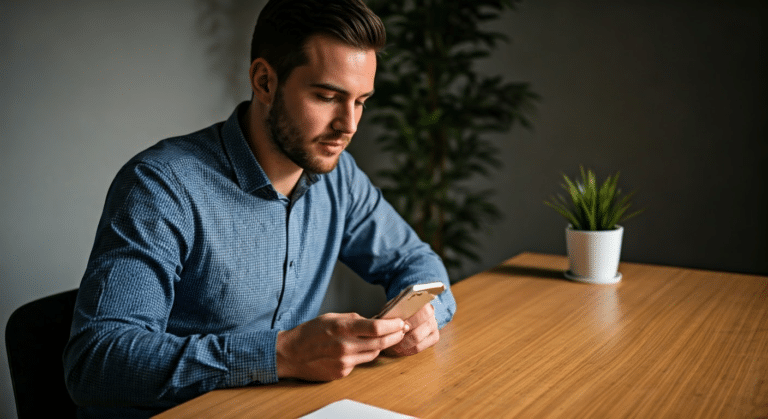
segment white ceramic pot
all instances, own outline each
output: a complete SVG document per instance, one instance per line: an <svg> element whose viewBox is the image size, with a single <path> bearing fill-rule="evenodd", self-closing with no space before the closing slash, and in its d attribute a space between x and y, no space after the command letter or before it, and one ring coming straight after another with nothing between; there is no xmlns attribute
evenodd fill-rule
<svg viewBox="0 0 768 419"><path fill-rule="evenodd" d="M615 283L621 281L621 275L618 271L623 233L623 226L617 226L615 230L595 231L575 230L569 225L566 229L566 241L570 267L569 271L564 274L570 279L582 282L601 284Z"/></svg>

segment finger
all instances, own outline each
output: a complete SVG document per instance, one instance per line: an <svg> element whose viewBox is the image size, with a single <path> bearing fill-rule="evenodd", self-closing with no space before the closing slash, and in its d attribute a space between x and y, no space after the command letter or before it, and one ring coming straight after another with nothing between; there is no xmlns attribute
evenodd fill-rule
<svg viewBox="0 0 768 419"><path fill-rule="evenodd" d="M433 316L425 322L420 325L406 334L404 338L390 350L387 353L395 352L399 356L407 355L411 355L419 352L435 344L439 339L439 333L436 320Z"/></svg>
<svg viewBox="0 0 768 419"><path fill-rule="evenodd" d="M414 353L418 353L433 346L439 342L440 334L438 329L432 331L429 335L422 340L416 345L409 349Z"/></svg>
<svg viewBox="0 0 768 419"><path fill-rule="evenodd" d="M406 332L404 330L400 330L400 331L383 336L374 338L368 338L369 344L369 348L377 350L383 350L387 348L395 345L402 341L402 339L406 336Z"/></svg>
<svg viewBox="0 0 768 419"><path fill-rule="evenodd" d="M402 348L407 348L415 346L420 342L429 336L433 331L437 330L437 326L436 322L433 317L422 323L409 332L402 340L400 344Z"/></svg>
<svg viewBox="0 0 768 419"><path fill-rule="evenodd" d="M426 303L422 308L409 318L405 321L410 327L410 329L415 329L420 325L434 318L434 308L431 303Z"/></svg>
<svg viewBox="0 0 768 419"><path fill-rule="evenodd" d="M345 377L349 375L357 365L372 361L379 355L380 351L370 351L368 352L356 353L342 356L324 363L319 367L320 371L318 381L324 381L333 380Z"/></svg>
<svg viewBox="0 0 768 419"><path fill-rule="evenodd" d="M355 337L346 339L343 344L343 352L348 354L355 353L360 353L372 351L379 351L397 344L402 340L405 335L405 331L401 330L388 335L377 337Z"/></svg>
<svg viewBox="0 0 768 419"><path fill-rule="evenodd" d="M365 363L370 362L376 359L381 352L378 350L374 350L372 351L362 352L351 355L349 355L344 358L344 362L348 364L348 365L352 365L356 366Z"/></svg>
<svg viewBox="0 0 768 419"><path fill-rule="evenodd" d="M391 356L408 356L416 354L435 345L439 340L439 330L434 330L423 339L414 345L407 344L403 342L384 351L385 354Z"/></svg>
<svg viewBox="0 0 768 419"><path fill-rule="evenodd" d="M347 334L355 336L380 337L403 331L406 323L401 319L370 319L361 318L357 319L351 320L347 323Z"/></svg>

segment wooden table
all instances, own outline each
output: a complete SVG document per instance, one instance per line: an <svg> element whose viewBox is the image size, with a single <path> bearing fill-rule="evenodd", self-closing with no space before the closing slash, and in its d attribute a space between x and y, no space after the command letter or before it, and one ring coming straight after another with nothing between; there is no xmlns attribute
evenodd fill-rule
<svg viewBox="0 0 768 419"><path fill-rule="evenodd" d="M213 391L161 414L159 418L261 418L302 416L344 397L421 418L475 418L612 417L745 418L768 417L768 277L626 263L621 263L622 281L615 285L587 285L562 279L568 261L563 257L527 253L517 256L495 268L462 281L452 288L459 306L453 321L442 330L439 345L415 356L397 359L383 358L355 369L348 378L321 384L287 381L273 385Z"/></svg>

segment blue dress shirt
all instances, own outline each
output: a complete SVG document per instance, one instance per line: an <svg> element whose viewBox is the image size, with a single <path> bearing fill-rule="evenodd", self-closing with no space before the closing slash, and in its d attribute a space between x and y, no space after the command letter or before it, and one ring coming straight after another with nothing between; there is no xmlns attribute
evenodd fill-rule
<svg viewBox="0 0 768 419"><path fill-rule="evenodd" d="M389 300L410 284L436 281L449 282L441 260L391 207L345 151L336 169L324 175L305 173L290 198L277 193L252 153L240 128L239 117L248 104L241 104L228 120L189 135L164 140L133 158L121 169L110 187L87 268L80 287L69 341L64 356L67 386L74 400L82 406L81 416L148 416L214 389L277 382L275 345L278 331L290 329L317 316L337 259L344 263L368 282L383 285ZM450 320L457 306L449 288L433 303L440 328Z"/></svg>

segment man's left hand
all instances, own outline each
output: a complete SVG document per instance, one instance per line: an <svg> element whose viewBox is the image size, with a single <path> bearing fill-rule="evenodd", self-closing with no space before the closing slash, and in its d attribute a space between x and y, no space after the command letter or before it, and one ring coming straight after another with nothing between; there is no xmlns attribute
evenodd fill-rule
<svg viewBox="0 0 768 419"><path fill-rule="evenodd" d="M390 356L404 356L413 355L422 351L436 344L439 340L439 331L434 312L434 308L431 303L427 303L415 314L405 321L410 329L399 343L383 351L384 354Z"/></svg>

